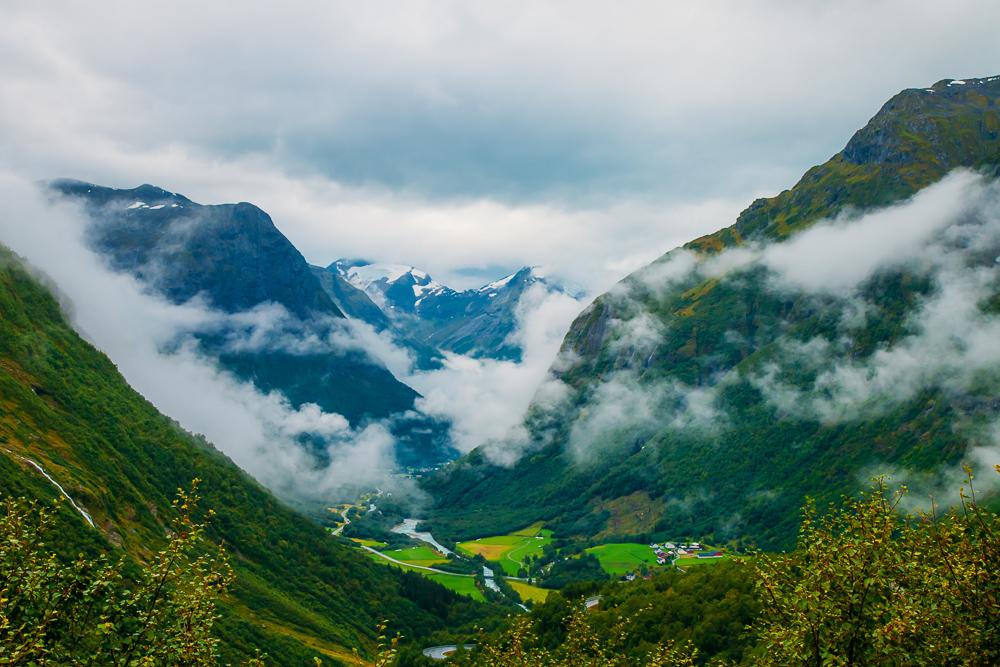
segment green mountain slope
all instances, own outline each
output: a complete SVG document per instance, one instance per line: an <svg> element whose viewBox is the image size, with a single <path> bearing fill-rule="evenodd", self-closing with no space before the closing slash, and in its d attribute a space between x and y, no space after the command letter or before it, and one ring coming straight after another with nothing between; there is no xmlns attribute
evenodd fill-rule
<svg viewBox="0 0 1000 667"><path fill-rule="evenodd" d="M181 430L128 386L109 359L94 349L68 326L54 297L0 245L0 478L4 494L52 501L62 496L56 483L93 519L94 527L67 501L60 504L57 548L66 554L112 550L141 561L162 546L175 490L201 477L204 505L217 511L210 532L231 551L238 582L225 601L220 629L225 648L224 659L234 660L258 647L270 654L274 665L308 665L312 655L350 658L353 646L365 653L373 646L376 622L389 618L392 628L414 638L450 624L449 615L462 608L474 618L476 609L443 589L378 565L279 502L208 443Z"/></svg>
<svg viewBox="0 0 1000 667"><path fill-rule="evenodd" d="M808 171L793 189L753 203L732 226L696 240L633 275L594 302L572 325L552 374L569 396L560 403L537 399L527 419L534 446L513 468L494 467L480 451L452 465L427 485L437 499L437 529L458 536L501 530L544 518L562 534L592 538L631 535L710 536L716 540L748 538L769 547L789 545L804 494L826 497L855 490L875 470L905 470L916 480L930 480L942 466L954 466L987 431L1000 403L1000 383L993 368L962 384L927 381L899 400L858 400L851 411L835 416L807 413L805 406L834 399L822 386L841 368L871 368L920 334L927 308L945 293L941 275L919 262L880 269L844 294L779 285L759 257L798 238L819 221L843 214L847 227L864 211L902 202L960 166L995 175L1000 164L1000 77L963 81L945 80L927 89L905 90L890 100L838 155ZM985 240L982 247L947 246L965 276L982 276L988 294L969 316L977 326L992 326L998 309L997 245L981 219L968 223ZM786 389L787 406L776 401L774 387ZM899 229L900 240L912 231Z"/></svg>

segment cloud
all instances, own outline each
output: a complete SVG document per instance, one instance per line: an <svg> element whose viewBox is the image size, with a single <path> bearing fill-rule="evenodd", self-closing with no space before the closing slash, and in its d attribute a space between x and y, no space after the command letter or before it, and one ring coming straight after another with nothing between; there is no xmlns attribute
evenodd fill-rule
<svg viewBox="0 0 1000 667"><path fill-rule="evenodd" d="M957 171L903 204L865 214L850 224L838 220L813 228L787 243L766 248L759 260L772 270L775 283L805 294L834 294L845 307L841 340L784 341L782 358L752 379L767 397L786 413L813 416L830 423L880 412L935 386L954 393L967 392L986 373L994 373L1000 362L1000 319L981 308L995 296L1000 280L1000 206L1000 184L966 171ZM851 358L852 332L872 308L859 288L878 271L901 269L931 278L933 290L918 302L904 324L908 334L861 359ZM804 389L784 385L778 377L781 367L790 363L817 372L810 386Z"/></svg>
<svg viewBox="0 0 1000 667"><path fill-rule="evenodd" d="M771 269L773 283L807 298L820 294L842 310L839 339L782 340L780 357L746 376L783 415L832 424L877 417L928 390L940 391L956 403L959 414L971 407L973 414L955 423L956 435L968 444L962 460L972 466L984 487L996 487L997 479L990 469L1000 461L1000 419L985 423L974 407L1000 380L1000 321L994 305L1000 288L1000 182L960 170L896 207L866 213L849 224L840 220L822 224L784 245L766 249L758 259ZM860 358L853 351L855 334L864 331L869 317L884 317L875 304L868 301L863 288L868 280L882 272L899 270L929 281L930 291L916 300L902 325L903 335ZM941 504L956 501L957 480L965 476L958 466L922 472L882 465L864 472L865 480L877 472L888 472L896 483L906 483L913 492L908 509L929 509L924 499L935 496ZM784 380L784 371L790 367L813 375L804 386Z"/></svg>
<svg viewBox="0 0 1000 667"><path fill-rule="evenodd" d="M283 497L324 503L357 486L383 484L395 467L394 440L384 425L377 423L353 430L343 416L324 412L318 406L308 403L295 410L278 392L265 394L219 369L213 361L202 356L188 332L236 324L245 327L243 337L229 341L233 345L259 348L289 344L289 315L280 307L265 305L248 312L230 315L213 311L197 300L176 306L150 294L130 276L110 272L81 242L86 216L69 204L45 202L35 187L8 173L0 174L0 190L5 205L0 218L0 239L50 277L73 306L70 311L73 327L111 357L130 385L188 430L202 434L249 473ZM325 449L318 458L299 445L301 437L321 437ZM307 341L307 346L329 344L321 341Z"/></svg>
<svg viewBox="0 0 1000 667"><path fill-rule="evenodd" d="M711 386L699 387L688 386L674 380L643 381L634 369L617 371L603 378L601 382L587 392L585 406L573 417L568 442L568 449L578 462L589 463L602 461L601 455L609 451L626 449L645 442L658 432L671 429L714 432L726 425L726 416L716 405L715 389Z"/></svg>
<svg viewBox="0 0 1000 667"><path fill-rule="evenodd" d="M522 361L518 363L446 354L443 369L417 372L404 379L424 396L417 401L417 407L427 413L451 420L453 445L463 453L480 446L490 459L502 465L512 464L529 445L523 423L526 411L533 398L546 404L557 402L564 394L559 383L548 376L550 365L573 318L582 307L581 301L564 293L547 291L541 284L535 284L523 293L516 310L517 328L508 338L522 348Z"/></svg>
<svg viewBox="0 0 1000 667"><path fill-rule="evenodd" d="M123 188L149 181L207 203L250 200L264 208L311 262L323 265L343 255L418 266L457 288L472 286L485 272L538 264L596 294L673 247L731 223L745 201L784 187L807 167L830 156L895 91L953 76L987 75L1000 56L993 29L1000 6L972 0L916 6L906 2L791 3L773 0L746 6L636 2L627 4L418 2L401 8L397 3L291 2L272 5L178 2L151 6L109 2L62 6L15 0L5 5L0 26L0 75L6 94L0 110L1 166L26 179L72 176ZM507 433L533 392L559 406L568 389L545 375L549 360L533 357L520 366L451 359L442 374L412 375L430 410L461 415L455 430L463 447ZM376 332L354 322L324 338L300 338L279 311L250 311L244 333L233 345L356 345L402 376L413 373L409 357ZM835 254L851 271L828 264L826 273L801 273L797 255L780 248L763 258L746 249L716 258L713 271L730 272L749 261L765 261L792 286L805 280L846 289L882 252L877 244L853 250L845 241ZM527 315L519 334L532 338L527 347L555 352L560 324L572 317L539 305L537 320ZM647 285L661 285L694 270L692 254L678 251L643 272ZM204 310L193 304L159 316L166 330L206 325ZM638 350L656 338L655 321L639 317L622 342ZM102 309L81 299L80 320Z"/></svg>
<svg viewBox="0 0 1000 667"><path fill-rule="evenodd" d="M939 276L939 288L909 318L908 326L914 333L893 344L878 349L870 357L853 361L841 350L813 358L811 365L828 365L804 391L783 384L775 378L776 366L753 380L767 397L788 414L819 418L823 422L832 423L878 414L915 396L921 391L937 387L953 393L968 392L985 373L995 374L1000 364L1000 319L984 314L980 307L984 300L992 296L996 287L996 276L993 272L973 271L964 276Z"/></svg>
<svg viewBox="0 0 1000 667"><path fill-rule="evenodd" d="M581 462L610 447L629 447L669 429L725 429L729 424L724 408L716 399L719 391L741 379L748 380L783 417L833 424L877 417L928 390L939 390L956 400L978 395L1000 380L1000 322L995 305L1000 286L1000 182L966 170L958 170L903 203L881 209L849 213L819 223L781 243L747 245L702 258L686 250L676 250L623 283L612 294L614 316L608 320L605 339L610 368L593 387L585 389L583 406L573 418L568 446ZM701 386L687 386L646 373L647 360L667 336L670 319L645 308L685 284L697 284L709 279L740 281L750 272L760 272L767 284L784 297L840 316L835 329L822 336L799 339L792 333L780 335L768 360L721 372ZM871 318L886 318L878 299L871 296L872 281L902 270L929 287L910 304L898 337L859 357L855 342L872 324ZM981 416L955 424L969 446L965 458L980 468L1000 461L999 425L983 424ZM916 472L895 471L916 481ZM941 488L925 480L922 489ZM946 474L954 485L956 470Z"/></svg>
<svg viewBox="0 0 1000 667"><path fill-rule="evenodd" d="M904 203L862 214L846 213L835 220L815 225L785 242L768 245L756 259L773 271L783 286L815 293L848 293L879 270L888 266L912 263L922 254L933 235L961 220L983 204L984 187L980 176L966 170L956 170L938 182L922 190Z"/></svg>
<svg viewBox="0 0 1000 667"><path fill-rule="evenodd" d="M252 475L283 496L314 501L327 500L360 485L393 485L386 478L397 469L393 454L395 443L386 424L371 424L353 429L342 415L324 412L312 403L295 409L277 392L265 394L225 372L201 352L196 337L201 334L216 335L224 352L280 351L291 354L362 353L381 363L423 394L416 408L450 421L453 444L462 452L482 445L494 461L511 464L528 445L523 423L525 411L534 395L547 402L557 401L561 385L547 376L569 323L582 307L582 299L535 284L524 292L515 310L517 324L508 341L523 348L521 363L448 355L441 370L417 371L411 352L394 344L391 336L355 319L328 318L303 322L279 304L265 303L245 311L228 313L210 308L200 296L178 306L164 301L128 275L113 273L83 244L86 216L66 202L44 202L33 186L10 174L4 174L2 185L7 203L0 238L46 273L67 296L75 327L114 360L130 384L186 429L203 434ZM301 442L304 437L325 442L326 450L313 457Z"/></svg>
<svg viewBox="0 0 1000 667"><path fill-rule="evenodd" d="M974 0L918 8L900 0L829 5L771 0L745 7L637 2L628 5L440 2L412 4L289 1L275 6L182 1L141 7L114 1L65 6L15 0L5 3L0 29L0 76L7 94L0 112L0 156L26 178L76 177L121 187L149 181L207 203L250 200L264 208L312 262L323 264L344 255L417 265L457 288L471 286L468 270L542 264L596 293L680 243L728 224L751 197L780 190L811 164L823 161L895 91L952 76L984 75L1000 58L1000 46L989 28L1000 7Z"/></svg>
<svg viewBox="0 0 1000 667"><path fill-rule="evenodd" d="M506 198L589 197L640 190L705 188L720 179L741 184L788 167L760 155L780 135L786 160L798 161L790 179L818 153L829 153L892 92L904 85L922 86L947 76L971 76L1000 57L989 27L1000 14L990 3L958 0L947 7L915 7L899 0L829 6L770 0L742 8L713 2L690 6L643 2L575 4L424 2L410 4L293 1L274 6L219 1L210 7L189 0L140 8L119 1L56 8L20 0L5 6L4 62L18 110L30 103L51 105L38 120L99 134L140 152L172 145L199 146L214 156L268 155L294 171L316 171L336 182L416 190L436 196L497 194ZM851 49L844 49L843 34L851 34Z"/></svg>

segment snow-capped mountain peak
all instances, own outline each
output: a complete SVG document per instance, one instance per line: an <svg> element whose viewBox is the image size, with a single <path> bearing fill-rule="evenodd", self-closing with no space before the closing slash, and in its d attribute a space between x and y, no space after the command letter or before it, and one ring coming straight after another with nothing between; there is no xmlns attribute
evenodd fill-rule
<svg viewBox="0 0 1000 667"><path fill-rule="evenodd" d="M537 284L552 292L565 292L561 285L546 278L540 266L527 266L478 288L459 291L438 283L427 272L404 264L374 263L363 260L341 260L329 265L328 270L337 273L354 287L364 292L398 330L422 342L443 350L476 356L518 360L521 350L508 342L508 337L517 325L517 305L526 290Z"/></svg>
<svg viewBox="0 0 1000 667"><path fill-rule="evenodd" d="M354 260L339 260L332 264L330 268L338 271L353 286L363 291L383 310L411 310L427 295L446 291L449 289L433 280L429 274L424 271L408 265L381 263L371 263Z"/></svg>

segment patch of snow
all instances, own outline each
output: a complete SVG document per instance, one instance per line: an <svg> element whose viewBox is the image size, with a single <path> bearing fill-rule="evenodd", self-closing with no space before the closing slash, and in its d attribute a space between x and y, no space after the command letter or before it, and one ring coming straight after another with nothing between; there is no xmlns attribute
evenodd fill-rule
<svg viewBox="0 0 1000 667"><path fill-rule="evenodd" d="M150 207L149 206L150 210L157 210L165 208L166 204L161 204Z"/></svg>
<svg viewBox="0 0 1000 667"><path fill-rule="evenodd" d="M965 85L967 81L961 80L951 80L953 81L949 82L948 86L959 85Z"/></svg>
<svg viewBox="0 0 1000 667"><path fill-rule="evenodd" d="M370 264L361 266L354 266L347 270L347 280L360 289L365 289L372 284L383 280L388 283L392 283L413 270L410 266L390 264Z"/></svg>
<svg viewBox="0 0 1000 667"><path fill-rule="evenodd" d="M431 280L431 281L425 284L414 284L412 287L414 296L420 299L427 293L440 292L443 288L441 285ZM426 273L423 278L427 278Z"/></svg>
<svg viewBox="0 0 1000 667"><path fill-rule="evenodd" d="M128 210L146 207L148 207L148 206L145 202L139 201L137 201L127 207Z"/></svg>
<svg viewBox="0 0 1000 667"><path fill-rule="evenodd" d="M490 283L480 289L479 291L484 292L501 289L505 286L516 276L516 272L505 277Z"/></svg>

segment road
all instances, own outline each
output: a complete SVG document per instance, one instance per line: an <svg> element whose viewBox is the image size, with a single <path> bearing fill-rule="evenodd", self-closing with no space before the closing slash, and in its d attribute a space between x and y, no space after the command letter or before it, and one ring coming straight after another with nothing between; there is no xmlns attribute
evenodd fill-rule
<svg viewBox="0 0 1000 667"><path fill-rule="evenodd" d="M422 566L416 565L390 557L386 554L368 546L358 544L361 548L378 556L384 559L399 565L430 572L435 573L466 577L473 577L476 575L470 574L466 574L451 572L426 566ZM505 576L505 579L523 582L528 582L528 579L515 577Z"/></svg>
<svg viewBox="0 0 1000 667"><path fill-rule="evenodd" d="M404 562L391 557L373 548L363 545L359 545L363 549L377 555L382 558L399 565L430 572L449 575L467 577L475 577L471 574L464 574L446 571L430 567L416 565Z"/></svg>
<svg viewBox="0 0 1000 667"><path fill-rule="evenodd" d="M351 523L347 515L347 514L352 507L348 507L339 512L344 522L342 524L332 531L332 535L340 535L346 526Z"/></svg>
<svg viewBox="0 0 1000 667"><path fill-rule="evenodd" d="M445 645L425 648L422 652L424 656L434 660L443 660L458 649L458 645ZM473 644L466 644L462 646L467 650L472 650L477 645Z"/></svg>

